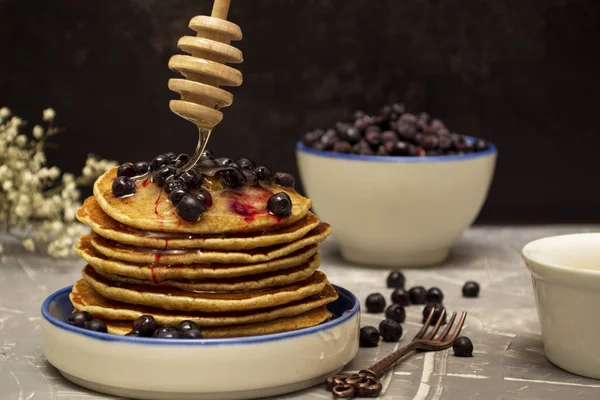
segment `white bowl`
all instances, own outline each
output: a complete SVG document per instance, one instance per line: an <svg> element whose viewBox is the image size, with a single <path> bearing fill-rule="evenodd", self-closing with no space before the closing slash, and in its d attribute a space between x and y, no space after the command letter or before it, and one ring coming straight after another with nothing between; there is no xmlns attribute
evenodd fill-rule
<svg viewBox="0 0 600 400"><path fill-rule="evenodd" d="M431 265L443 261L448 255L451 246L474 221L485 201L495 168L496 150L492 143L487 151L465 155L420 157L363 156L314 150L298 142L297 149L297 158L301 179L308 196L312 198L314 210L320 218L332 225L333 234L340 244L342 256L349 261L360 264L387 267L411 267Z"/></svg>
<svg viewBox="0 0 600 400"><path fill-rule="evenodd" d="M550 237L534 241L526 245L523 250L525 262L532 275L532 280L546 357L555 365L570 372L591 378L600 379L600 314L598 310L600 303L600 233L585 233Z"/></svg>
<svg viewBox="0 0 600 400"><path fill-rule="evenodd" d="M57 368L64 377L76 384L96 391L128 398L159 399L246 399L271 396L298 390L323 383L327 377L340 371L357 354L359 335L359 303L355 296L343 288L336 287L340 297L328 307L336 317L330 321L314 327L284 333L243 338L194 340L125 337L88 331L64 323L73 309L68 297L71 287L56 292L47 298L42 307L42 328L44 352L49 362Z"/></svg>

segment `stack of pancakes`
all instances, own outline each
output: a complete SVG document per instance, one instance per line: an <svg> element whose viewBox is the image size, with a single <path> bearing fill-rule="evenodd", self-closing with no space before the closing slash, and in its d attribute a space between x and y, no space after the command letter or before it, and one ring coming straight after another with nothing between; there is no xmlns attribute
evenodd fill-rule
<svg viewBox="0 0 600 400"><path fill-rule="evenodd" d="M160 325L176 326L183 320L195 321L207 338L248 336L282 332L318 325L332 316L325 306L337 299L337 294L323 273L317 270L320 264L318 244L330 234L331 228L309 211L311 203L292 189L270 184L263 184L234 191L208 185L214 203L199 221L187 222L178 217L176 209L162 189L148 180L136 180L136 191L131 197L117 198L112 194L111 185L116 176L116 167L100 177L94 185L94 196L87 199L77 214L79 220L90 227L92 232L79 240L75 250L87 263L82 272L83 278L74 285L70 298L76 310L85 311L106 322L110 333L125 334L131 330L132 322L141 315L152 315ZM284 220L266 212L266 201L273 193L286 192L292 200L292 215Z"/></svg>

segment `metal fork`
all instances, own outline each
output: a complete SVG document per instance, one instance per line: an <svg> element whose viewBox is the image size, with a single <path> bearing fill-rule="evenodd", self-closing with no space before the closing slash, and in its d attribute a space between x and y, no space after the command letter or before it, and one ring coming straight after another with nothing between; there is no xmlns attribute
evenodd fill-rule
<svg viewBox="0 0 600 400"><path fill-rule="evenodd" d="M375 397L379 395L382 389L380 378L381 374L396 363L400 358L409 353L416 350L431 351L437 351L446 349L452 346L460 333L464 324L467 313L463 311L452 333L450 334L453 325L457 315L456 311L453 313L446 327L437 337L435 336L439 330L446 315L446 311L444 309L433 328L428 332L430 324L434 315L435 309L432 309L422 327L409 344L389 355L366 369L361 370L358 374L346 375L336 375L328 378L326 382L328 390L332 392L334 397L341 398L364 397Z"/></svg>

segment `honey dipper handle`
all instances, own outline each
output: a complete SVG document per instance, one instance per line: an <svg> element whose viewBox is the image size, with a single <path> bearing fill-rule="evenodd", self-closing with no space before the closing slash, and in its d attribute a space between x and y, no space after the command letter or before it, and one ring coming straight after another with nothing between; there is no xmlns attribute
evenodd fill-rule
<svg viewBox="0 0 600 400"><path fill-rule="evenodd" d="M230 4L230 0L215 0L214 3L211 16L215 18L226 20L227 18Z"/></svg>

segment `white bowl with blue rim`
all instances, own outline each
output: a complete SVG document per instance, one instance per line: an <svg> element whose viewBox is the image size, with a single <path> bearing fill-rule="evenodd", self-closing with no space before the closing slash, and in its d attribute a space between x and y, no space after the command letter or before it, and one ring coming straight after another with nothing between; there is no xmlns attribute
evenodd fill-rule
<svg viewBox="0 0 600 400"><path fill-rule="evenodd" d="M452 245L473 222L478 215L485 201L494 173L497 155L496 147L490 143L487 150L475 153L459 155L414 157L396 156L369 156L336 153L312 149L298 142L296 154L301 180L307 194L313 201L313 209L318 216L332 225L333 235L339 243L342 257L351 262L365 265L385 267L416 267L437 264L447 258Z"/></svg>
<svg viewBox="0 0 600 400"><path fill-rule="evenodd" d="M164 339L127 337L89 331L69 325L65 321L74 310L68 297L71 287L67 287L50 295L42 305L42 329L44 352L47 359L65 378L78 385L95 391L128 398L157 399L249 399L276 395L295 391L323 383L327 377L340 371L357 354L359 337L359 303L353 293L336 286L340 298L327 307L334 315L333 319L317 326L284 333L232 339Z"/></svg>

